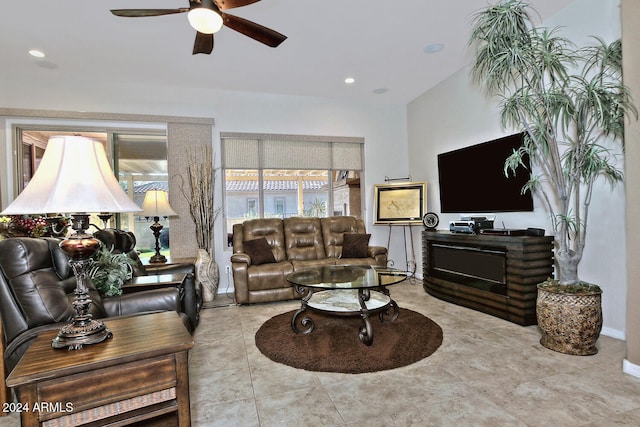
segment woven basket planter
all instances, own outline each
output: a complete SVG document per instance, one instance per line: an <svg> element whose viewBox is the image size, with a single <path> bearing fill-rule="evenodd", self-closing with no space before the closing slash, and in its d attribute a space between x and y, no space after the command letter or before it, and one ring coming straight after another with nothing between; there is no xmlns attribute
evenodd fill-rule
<svg viewBox="0 0 640 427"><path fill-rule="evenodd" d="M538 287L537 306L537 321L542 333L540 344L549 349L562 353L573 355L592 355L598 352L596 345L602 326L602 316L601 295L602 291L598 289L588 293L574 294L556 291L553 287L548 287L541 283Z"/></svg>

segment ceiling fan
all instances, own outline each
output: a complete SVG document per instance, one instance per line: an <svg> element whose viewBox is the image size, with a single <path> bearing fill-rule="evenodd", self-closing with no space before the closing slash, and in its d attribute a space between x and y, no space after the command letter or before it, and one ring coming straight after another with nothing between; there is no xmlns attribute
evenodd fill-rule
<svg viewBox="0 0 640 427"><path fill-rule="evenodd" d="M214 44L214 33L220 30L224 25L253 39L271 47L278 47L287 37L280 33L246 19L224 13L223 11L255 3L261 0L189 0L189 7L172 9L112 9L110 13L122 17L140 17L157 16L182 13L186 12L190 24L197 32L193 50L193 54L203 53L208 55L212 52Z"/></svg>

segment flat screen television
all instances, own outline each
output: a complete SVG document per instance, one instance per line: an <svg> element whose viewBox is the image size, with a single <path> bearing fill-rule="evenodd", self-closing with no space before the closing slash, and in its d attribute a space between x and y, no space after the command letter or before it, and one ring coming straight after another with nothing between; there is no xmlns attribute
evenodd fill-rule
<svg viewBox="0 0 640 427"><path fill-rule="evenodd" d="M522 144L523 133L519 133L479 144L444 153L438 155L438 166L441 213L483 213L533 211L533 198L529 191L521 195L521 189L528 180L530 167L528 158L524 159L525 168L521 166L517 168L515 177L511 172L507 178L504 173L504 162L510 154Z"/></svg>

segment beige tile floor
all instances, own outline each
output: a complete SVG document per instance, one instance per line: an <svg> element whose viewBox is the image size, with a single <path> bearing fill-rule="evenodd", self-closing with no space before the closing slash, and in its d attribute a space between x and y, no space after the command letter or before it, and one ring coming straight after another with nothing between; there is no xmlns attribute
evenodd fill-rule
<svg viewBox="0 0 640 427"><path fill-rule="evenodd" d="M223 306L203 310L201 323L194 337L196 344L190 355L190 382L193 426L296 426L567 426L640 426L640 380L622 373L621 366L625 353L625 342L602 336L599 341L599 354L581 358L556 353L539 346L537 326L523 327L471 310L438 300L426 294L419 280L415 285L405 282L389 289L399 305L427 315L444 329L443 345L431 356L410 366L388 371L359 375L311 372L292 368L272 362L261 354L254 345L254 334L261 324L272 316L299 307L297 301L247 306ZM18 426L17 416L0 418L0 426Z"/></svg>

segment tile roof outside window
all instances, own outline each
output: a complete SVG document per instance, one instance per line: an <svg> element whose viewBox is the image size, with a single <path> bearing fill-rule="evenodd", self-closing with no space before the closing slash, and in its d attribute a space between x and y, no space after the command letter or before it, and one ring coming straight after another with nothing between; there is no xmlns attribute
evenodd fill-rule
<svg viewBox="0 0 640 427"><path fill-rule="evenodd" d="M226 192L258 192L258 180L231 180L226 182ZM298 186L296 181L286 180L265 180L263 183L263 190L268 191L284 191L297 190ZM305 180L303 183L303 190L319 190L327 187L327 181L311 181Z"/></svg>

